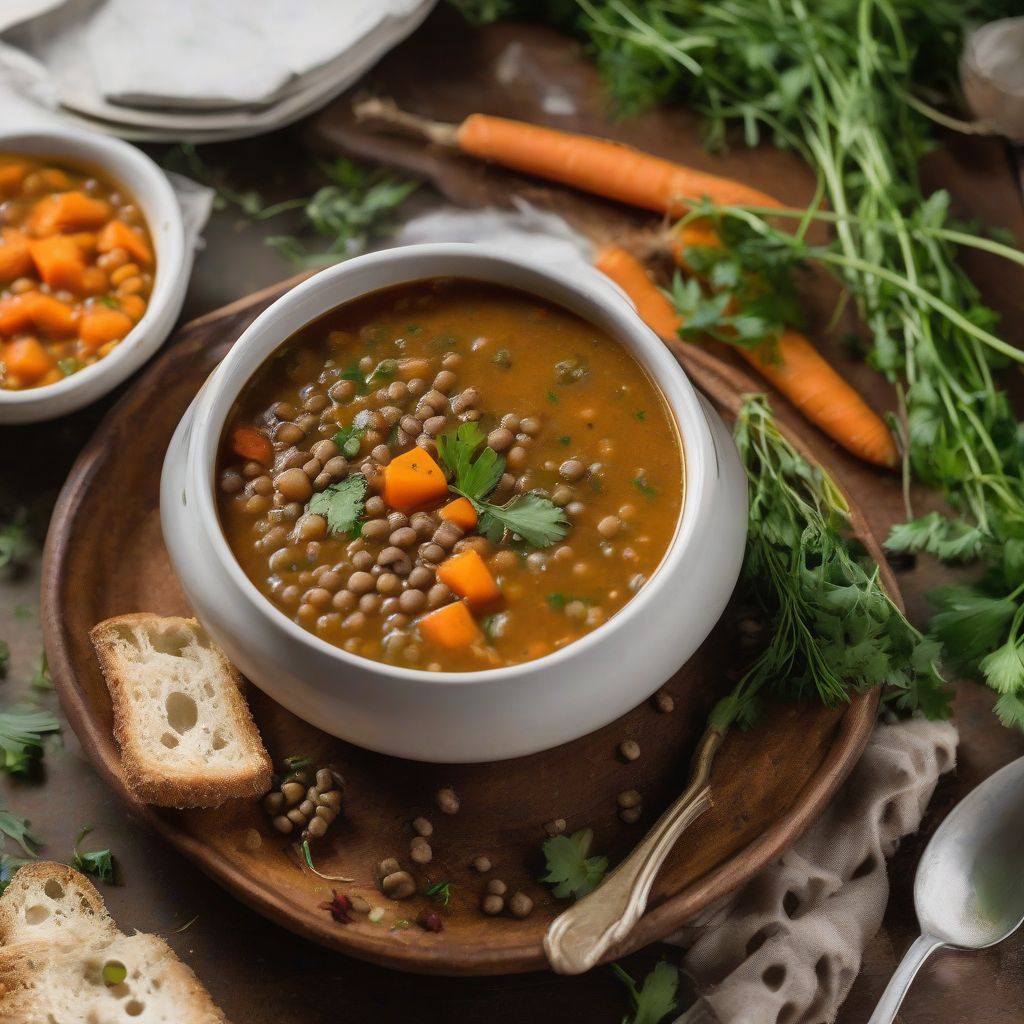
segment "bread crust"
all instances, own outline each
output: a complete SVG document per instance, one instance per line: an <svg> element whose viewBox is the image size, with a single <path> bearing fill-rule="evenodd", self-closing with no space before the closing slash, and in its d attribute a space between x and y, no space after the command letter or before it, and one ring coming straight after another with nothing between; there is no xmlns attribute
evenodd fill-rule
<svg viewBox="0 0 1024 1024"><path fill-rule="evenodd" d="M175 627L200 632L202 628L195 618L169 617L146 613L132 613L107 618L92 628L90 637L110 693L114 717L114 735L120 749L124 782L141 802L174 808L215 807L232 798L254 798L266 793L271 784L272 765L242 692L245 681L219 649L210 645L219 662L219 686L235 736L245 752L245 762L236 766L207 766L202 774L176 763L173 751L169 750L167 758L157 761L140 744L146 726L139 721L129 694L133 682L118 657L119 630L140 628L148 633Z"/></svg>

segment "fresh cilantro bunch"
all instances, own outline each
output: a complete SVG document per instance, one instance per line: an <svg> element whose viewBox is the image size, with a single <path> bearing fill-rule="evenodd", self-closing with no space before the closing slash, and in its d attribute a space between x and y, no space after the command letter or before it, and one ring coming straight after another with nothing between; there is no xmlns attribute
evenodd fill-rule
<svg viewBox="0 0 1024 1024"><path fill-rule="evenodd" d="M890 701L901 710L919 710L930 718L948 717L951 694L938 671L940 644L916 631L888 596L879 580L878 570L848 537L847 504L834 482L821 469L805 460L780 433L763 395L746 398L738 417L734 433L749 485L749 531L741 586L747 601L758 608L768 628L769 644L713 713L711 725L723 730L735 721L746 726L756 719L763 695L786 699L812 696L831 706L849 699L851 692L886 684Z"/></svg>
<svg viewBox="0 0 1024 1024"><path fill-rule="evenodd" d="M629 992L632 1014L627 1014L623 1019L622 1024L659 1024L677 1008L678 969L663 960L645 978L642 986L638 988L632 977L617 964L612 964L612 971L626 986Z"/></svg>
<svg viewBox="0 0 1024 1024"><path fill-rule="evenodd" d="M460 424L457 430L438 437L438 453L445 467L453 477L450 490L470 500L479 515L478 528L491 542L497 544L508 534L520 538L532 547L545 548L564 538L569 526L564 511L548 499L535 494L518 495L502 506L486 502L486 497L497 485L505 469L505 458L486 446L486 439L475 421Z"/></svg>
<svg viewBox="0 0 1024 1024"><path fill-rule="evenodd" d="M608 858L603 856L588 856L594 835L590 828L575 832L571 836L557 835L549 838L541 846L546 859L547 874L540 879L552 886L554 895L560 899L571 895L578 899L588 894L600 883L608 867Z"/></svg>

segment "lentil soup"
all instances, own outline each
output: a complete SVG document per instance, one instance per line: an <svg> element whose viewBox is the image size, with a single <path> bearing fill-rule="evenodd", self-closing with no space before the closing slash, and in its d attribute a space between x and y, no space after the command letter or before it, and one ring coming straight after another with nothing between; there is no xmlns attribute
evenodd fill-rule
<svg viewBox="0 0 1024 1024"><path fill-rule="evenodd" d="M218 503L225 536L243 570L265 596L302 627L349 652L397 665L439 671L469 671L518 664L553 652L600 625L629 601L656 569L673 538L683 498L683 455L672 416L661 394L631 354L613 338L557 304L509 288L467 280L435 279L376 292L335 309L289 338L245 387L227 420L217 472Z"/></svg>

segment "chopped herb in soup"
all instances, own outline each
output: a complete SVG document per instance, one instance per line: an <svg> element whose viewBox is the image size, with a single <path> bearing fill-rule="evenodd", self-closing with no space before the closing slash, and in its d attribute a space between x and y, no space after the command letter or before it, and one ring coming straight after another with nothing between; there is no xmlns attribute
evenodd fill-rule
<svg viewBox="0 0 1024 1024"><path fill-rule="evenodd" d="M140 210L118 185L93 171L41 159L0 154L0 389L20 390L53 383L109 355L144 315L153 283L154 261L152 246Z"/></svg>
<svg viewBox="0 0 1024 1024"><path fill-rule="evenodd" d="M684 489L681 445L661 394L629 352L615 340L569 311L524 293L483 283L442 278L375 293L334 310L290 338L248 384L228 418L218 470L220 512L227 539L245 572L266 597L298 624L332 644L373 660L438 671L467 671L522 663L555 651L597 627L627 603L657 568L675 532Z"/></svg>

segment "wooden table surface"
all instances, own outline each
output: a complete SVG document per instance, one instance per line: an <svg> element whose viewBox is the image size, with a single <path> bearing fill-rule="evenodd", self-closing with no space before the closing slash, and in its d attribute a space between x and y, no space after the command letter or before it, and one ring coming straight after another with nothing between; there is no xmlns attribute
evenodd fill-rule
<svg viewBox="0 0 1024 1024"><path fill-rule="evenodd" d="M111 911L123 927L163 933L235 1023L274 1024L373 1020L381 1024L410 1020L451 1024L568 1021L617 1022L626 1008L622 988L605 969L574 980L539 974L496 979L454 980L403 975L349 960L291 936L233 900L126 813L96 776L67 729L47 753L43 778L31 782L0 779L2 805L29 817L46 842L44 856L69 860L75 834L83 824L96 826L91 841L112 848L120 866L121 884L103 890ZM116 395L62 421L33 427L0 427L0 516L24 506L38 547L20 572L0 577L0 635L12 648L10 672L0 687L5 702L24 692L41 644L38 622L39 551L50 509L70 465ZM967 792L998 767L1024 754L1024 736L1000 728L991 713L992 694L976 683L957 683L956 720L961 733L958 768L941 781L920 833L905 842L891 863L892 894L883 927L866 949L862 971L840 1015L841 1024L864 1022L894 967L917 932L912 899L913 874L920 851L944 815ZM900 1017L907 1024L1020 1024L1024 1019L1024 936L977 955L942 951L920 972ZM232 211L217 211L206 233L207 245L196 262L184 316L197 315L287 276L293 269L261 242L268 225L250 223ZM1003 149L995 142L975 140L948 145L929 172L952 190L959 210L1011 229L1024 243L1024 221L1018 188ZM260 187L270 199L304 193L309 181L309 161L288 134L211 148L210 162L230 167L238 185ZM1003 337L1024 341L1024 289L1020 277L989 259L971 261L981 286L1004 316ZM958 574L921 559L914 566L899 568L899 578L912 618L923 625L928 613L923 593ZM877 487L869 513L877 537L903 513L899 488L893 480ZM673 951L664 947L632 956L624 965L636 976ZM406 214L441 202L424 191L407 204ZM886 392L865 370L858 381L881 397Z"/></svg>

